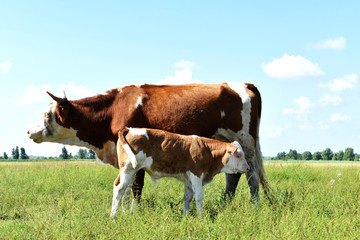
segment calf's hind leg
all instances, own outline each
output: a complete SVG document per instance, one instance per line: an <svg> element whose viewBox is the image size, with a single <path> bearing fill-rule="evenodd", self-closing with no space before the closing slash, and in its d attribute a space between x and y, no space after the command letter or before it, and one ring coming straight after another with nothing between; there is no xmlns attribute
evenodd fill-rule
<svg viewBox="0 0 360 240"><path fill-rule="evenodd" d="M133 175L136 173L133 171L125 171L122 169L114 182L113 193L112 207L111 212L111 217L115 217L116 214L118 210L119 204L129 184L131 184L133 180Z"/></svg>

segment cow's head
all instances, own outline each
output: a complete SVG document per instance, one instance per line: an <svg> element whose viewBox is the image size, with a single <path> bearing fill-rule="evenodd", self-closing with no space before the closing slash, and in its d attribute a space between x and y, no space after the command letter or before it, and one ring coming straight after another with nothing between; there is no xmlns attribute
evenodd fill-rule
<svg viewBox="0 0 360 240"><path fill-rule="evenodd" d="M237 173L245 173L249 171L251 169L246 161L244 152L240 144L236 141L235 141L230 144L230 145L229 144L227 149L228 157L224 159L226 161L223 161L224 166L223 170L224 172L232 174Z"/></svg>
<svg viewBox="0 0 360 240"><path fill-rule="evenodd" d="M52 94L47 92L54 101L54 102L50 104L48 109L45 112L42 121L38 125L31 129L27 132L30 139L37 143L46 142L55 142L69 144L73 144L69 140L76 138L76 131L68 126L67 121L71 106L71 104L66 97L64 92L64 97L62 98L57 97Z"/></svg>

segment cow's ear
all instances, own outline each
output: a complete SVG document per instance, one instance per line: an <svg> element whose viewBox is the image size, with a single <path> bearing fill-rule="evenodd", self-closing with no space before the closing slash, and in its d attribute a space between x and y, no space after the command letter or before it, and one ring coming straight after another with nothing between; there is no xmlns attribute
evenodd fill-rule
<svg viewBox="0 0 360 240"><path fill-rule="evenodd" d="M63 103L57 104L56 108L56 112L59 119L64 125L69 114L71 105L69 101Z"/></svg>
<svg viewBox="0 0 360 240"><path fill-rule="evenodd" d="M228 152L232 155L237 151L238 147L236 146L230 145L228 148Z"/></svg>

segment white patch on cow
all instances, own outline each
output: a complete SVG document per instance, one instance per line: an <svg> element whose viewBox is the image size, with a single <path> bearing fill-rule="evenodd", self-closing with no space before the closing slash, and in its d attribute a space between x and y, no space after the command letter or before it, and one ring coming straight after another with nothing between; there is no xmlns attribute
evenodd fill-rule
<svg viewBox="0 0 360 240"><path fill-rule="evenodd" d="M143 105L142 101L142 97L138 97L136 104L135 103L135 108L139 108L138 107Z"/></svg>
<svg viewBox="0 0 360 240"><path fill-rule="evenodd" d="M191 135L192 138L195 139L199 136L196 135Z"/></svg>
<svg viewBox="0 0 360 240"><path fill-rule="evenodd" d="M105 164L110 164L116 166L114 167L118 167L118 163L116 150L116 146L114 142L112 141L107 141L107 142L103 144L103 148L100 149L90 145L90 146L87 147L91 149L96 153L98 160L99 158L101 162Z"/></svg>
<svg viewBox="0 0 360 240"><path fill-rule="evenodd" d="M120 94L123 90L124 86L120 86L122 87L118 87L116 88Z"/></svg>
<svg viewBox="0 0 360 240"><path fill-rule="evenodd" d="M228 140L229 142L241 140L241 141L243 145L245 144L248 146L253 146L255 143L253 138L250 134L249 132L245 132L242 130L235 132L230 129L219 128L215 131L217 132L211 137L217 139L217 136L220 136Z"/></svg>
<svg viewBox="0 0 360 240"><path fill-rule="evenodd" d="M223 119L226 115L224 111L219 112L221 113L221 118Z"/></svg>
<svg viewBox="0 0 360 240"><path fill-rule="evenodd" d="M126 86L121 86L114 88L117 89L119 93L122 93L123 89L128 86L130 85L124 85ZM143 85L132 85L139 88Z"/></svg>
<svg viewBox="0 0 360 240"><path fill-rule="evenodd" d="M147 140L149 140L149 136L146 129L144 128L127 128L129 129L129 133L133 135L140 135L145 136Z"/></svg>
<svg viewBox="0 0 360 240"><path fill-rule="evenodd" d="M249 96L246 91L246 85L242 83L230 82L228 82L229 87L233 89L234 91L238 93L242 100L243 106L243 108L241 112L242 121L243 125L243 129L241 131L244 133L249 133L250 125L250 121L251 115L250 117L251 109L251 100Z"/></svg>

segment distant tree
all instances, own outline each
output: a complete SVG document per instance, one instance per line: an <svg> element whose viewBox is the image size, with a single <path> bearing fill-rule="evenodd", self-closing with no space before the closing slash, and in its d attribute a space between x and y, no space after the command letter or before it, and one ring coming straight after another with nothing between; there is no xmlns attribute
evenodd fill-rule
<svg viewBox="0 0 360 240"><path fill-rule="evenodd" d="M352 161L354 161L355 157L354 151L353 148L346 148L345 151L344 155L343 160Z"/></svg>
<svg viewBox="0 0 360 240"><path fill-rule="evenodd" d="M333 154L333 160L341 160L339 161L343 160L344 153L341 149L339 152Z"/></svg>
<svg viewBox="0 0 360 240"><path fill-rule="evenodd" d="M298 153L297 154L297 160L302 160L302 154Z"/></svg>
<svg viewBox="0 0 360 240"><path fill-rule="evenodd" d="M332 160L333 156L333 153L330 148L326 148L321 154L323 160Z"/></svg>
<svg viewBox="0 0 360 240"><path fill-rule="evenodd" d="M12 158L15 159L19 159L20 154L19 153L19 148L17 145L15 149L14 147L12 150Z"/></svg>
<svg viewBox="0 0 360 240"><path fill-rule="evenodd" d="M322 158L321 153L319 152L315 152L313 155L313 160L321 160Z"/></svg>
<svg viewBox="0 0 360 240"><path fill-rule="evenodd" d="M69 159L69 155L67 150L65 146L62 148L62 152L59 157L59 158L64 159Z"/></svg>
<svg viewBox="0 0 360 240"><path fill-rule="evenodd" d="M285 160L286 153L284 152L279 152L276 157L276 159Z"/></svg>
<svg viewBox="0 0 360 240"><path fill-rule="evenodd" d="M312 156L311 152L307 151L305 151L302 155L302 159L305 160L312 160Z"/></svg>
<svg viewBox="0 0 360 240"><path fill-rule="evenodd" d="M69 154L68 152L68 157L69 159L73 159L74 158L71 152Z"/></svg>
<svg viewBox="0 0 360 240"><path fill-rule="evenodd" d="M359 161L359 154L355 154L355 158L354 161Z"/></svg>
<svg viewBox="0 0 360 240"><path fill-rule="evenodd" d="M292 159L297 160L298 155L296 150L294 150L290 149L289 153L286 154L285 159L287 160Z"/></svg>
<svg viewBox="0 0 360 240"><path fill-rule="evenodd" d="M20 148L20 158L23 159L29 159L29 157L26 153L24 148Z"/></svg>
<svg viewBox="0 0 360 240"><path fill-rule="evenodd" d="M3 158L6 159L8 159L8 156L6 152L3 153Z"/></svg>
<svg viewBox="0 0 360 240"><path fill-rule="evenodd" d="M89 160L90 159L96 159L96 155L94 151L93 150L89 150L88 153Z"/></svg>
<svg viewBox="0 0 360 240"><path fill-rule="evenodd" d="M87 151L84 149L80 148L77 155L79 159L86 159L87 155L86 157L87 154Z"/></svg>

